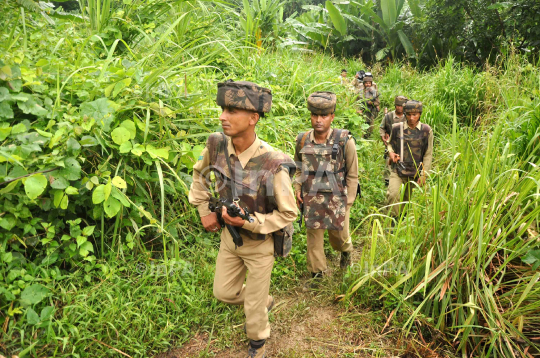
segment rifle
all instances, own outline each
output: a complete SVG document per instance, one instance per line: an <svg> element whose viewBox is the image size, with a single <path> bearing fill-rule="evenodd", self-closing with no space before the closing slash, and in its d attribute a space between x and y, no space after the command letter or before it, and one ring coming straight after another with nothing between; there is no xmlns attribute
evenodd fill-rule
<svg viewBox="0 0 540 358"><path fill-rule="evenodd" d="M234 217L240 217L246 221L253 222L253 218L249 214L247 208L244 208L244 214L238 205L231 201L226 199L220 199L216 197L211 197L209 203L209 209L217 214L218 221L222 227L225 226L228 230L233 239L236 248L243 245L243 241L242 238L235 227L226 223L222 217L222 208L225 207L229 216Z"/></svg>
<svg viewBox="0 0 540 358"><path fill-rule="evenodd" d="M301 192L302 204L301 202L300 209L300 216L298 221L297 222L299 225L301 229L302 226L302 222L304 214L304 207L303 200L303 196L302 192Z"/></svg>

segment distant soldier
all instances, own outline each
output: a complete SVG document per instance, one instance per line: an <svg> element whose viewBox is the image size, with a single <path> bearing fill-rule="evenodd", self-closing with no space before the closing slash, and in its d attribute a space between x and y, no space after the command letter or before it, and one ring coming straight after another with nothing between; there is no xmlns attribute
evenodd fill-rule
<svg viewBox="0 0 540 358"><path fill-rule="evenodd" d="M358 160L356 150L355 141L347 130L330 128L335 117L336 95L331 92L315 92L308 97L308 108L311 113L311 123L313 130L298 135L296 142L295 160L297 164L296 177L294 182L297 204L304 216L307 230L307 264L313 278L320 278L327 267L324 249L324 232L328 230L330 243L333 249L341 252L340 267L345 268L351 264L350 254L353 248L349 232L349 219L350 209L357 195L358 181Z"/></svg>
<svg viewBox="0 0 540 358"><path fill-rule="evenodd" d="M365 71L362 70L357 72L356 71L355 78L352 82L352 84L353 88L356 93L360 93L362 91L363 87L363 78L365 75Z"/></svg>
<svg viewBox="0 0 540 358"><path fill-rule="evenodd" d="M247 358L261 358L265 356L265 341L270 335L268 313L274 304L274 299L269 294L270 280L275 256L286 256L291 248L292 239L290 235L283 235L285 229L292 235L292 223L297 215L291 181L294 162L285 154L275 150L268 144L260 140L256 134L255 127L262 116L271 109L272 97L270 90L249 82L228 81L218 84L217 103L223 111L219 119L224 133L214 133L209 136L206 146L193 169L193 181L189 194L189 202L197 207L203 226L207 231L216 232L222 228L217 213L208 208L212 197L206 177L211 170L216 176L216 187L221 199L229 200L239 207L248 209L251 220L229 215L224 206L220 214L227 228L221 232L221 241L216 263L213 291L217 300L234 305L243 305L246 318L245 330L250 340ZM232 237L232 232L240 236L239 240Z"/></svg>
<svg viewBox="0 0 540 358"><path fill-rule="evenodd" d="M340 77L340 81L342 85L347 86L351 85L350 84L350 82L348 78L347 77L347 71L346 69L342 69Z"/></svg>
<svg viewBox="0 0 540 358"><path fill-rule="evenodd" d="M395 96L395 110L386 114L382 120L379 130L381 138L386 148L388 145L391 132L393 124L405 121L405 116L403 110L403 106L407 100L407 98L403 96ZM388 162L387 164L388 152L388 148L385 151L384 157L387 169L385 173L385 181L388 186L390 167Z"/></svg>
<svg viewBox="0 0 540 358"><path fill-rule="evenodd" d="M364 115L366 119L366 123L370 126L368 130L364 136L364 138L369 138L373 130L374 125L374 121L378 114L380 110L380 105L379 94L376 89L372 87L373 81L373 77L365 75L363 79L363 89L357 98L361 106L359 113Z"/></svg>
<svg viewBox="0 0 540 358"><path fill-rule="evenodd" d="M406 121L393 124L388 147L389 154L393 169L390 175L387 196L388 204L394 204L400 202L400 189L403 184L405 187L403 201L409 201L413 187L412 181L416 181L421 186L425 184L426 178L426 173L431 170L433 149L433 132L429 125L420 122L422 110L422 103L414 100L409 100L404 105L404 109ZM392 208L392 215L395 219L402 213L403 205L394 205Z"/></svg>

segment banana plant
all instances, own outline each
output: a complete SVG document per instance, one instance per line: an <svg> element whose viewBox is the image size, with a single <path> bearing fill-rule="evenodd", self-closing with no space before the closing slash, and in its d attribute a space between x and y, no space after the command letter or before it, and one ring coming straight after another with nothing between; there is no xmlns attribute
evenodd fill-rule
<svg viewBox="0 0 540 358"><path fill-rule="evenodd" d="M363 17L359 7L363 5L357 2L353 2L342 4L335 4L331 1L326 1L325 6L304 5L303 9L308 11L297 17L292 17L286 20L292 30L310 41L318 47L325 49L331 45L335 52L345 52L350 42L357 40L369 40L368 34L373 28Z"/></svg>
<svg viewBox="0 0 540 358"><path fill-rule="evenodd" d="M379 25L377 31L386 43L386 47L380 50L376 54L376 59L381 60L390 53L392 58L396 60L396 55L400 45L403 47L409 57L416 57L416 53L412 44L408 37L403 31L405 21L399 19L404 7L405 0L381 0L381 13L376 13L373 9L374 3L369 1L362 5L361 9L362 13L368 16L371 20ZM409 0L409 7L415 16L420 16L421 10L418 0Z"/></svg>

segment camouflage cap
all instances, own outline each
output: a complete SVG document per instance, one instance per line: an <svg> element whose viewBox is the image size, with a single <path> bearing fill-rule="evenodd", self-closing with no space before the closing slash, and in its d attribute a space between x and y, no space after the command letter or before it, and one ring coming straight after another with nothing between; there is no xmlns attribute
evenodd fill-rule
<svg viewBox="0 0 540 358"><path fill-rule="evenodd" d="M334 93L330 92L323 91L321 92L315 92L310 95L307 100L307 106L309 111L314 114L325 115L334 113L336 107L337 97Z"/></svg>
<svg viewBox="0 0 540 358"><path fill-rule="evenodd" d="M422 103L418 101L414 100L408 100L404 105L404 112L407 113L422 113Z"/></svg>
<svg viewBox="0 0 540 358"><path fill-rule="evenodd" d="M402 96L400 95L395 97L395 105L398 106L402 106L409 100L404 96Z"/></svg>
<svg viewBox="0 0 540 358"><path fill-rule="evenodd" d="M371 76L366 76L368 75L364 76L363 80L364 84L366 82L373 82L373 77Z"/></svg>
<svg viewBox="0 0 540 358"><path fill-rule="evenodd" d="M270 89L260 87L254 83L245 81L240 81L236 82L231 80L222 83L218 83L217 104L222 107L232 107L257 112L271 112L272 96Z"/></svg>

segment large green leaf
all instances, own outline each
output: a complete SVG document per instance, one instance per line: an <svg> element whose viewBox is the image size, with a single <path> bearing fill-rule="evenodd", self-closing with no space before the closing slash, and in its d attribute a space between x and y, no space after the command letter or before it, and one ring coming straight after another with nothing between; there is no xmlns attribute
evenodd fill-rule
<svg viewBox="0 0 540 358"><path fill-rule="evenodd" d="M30 199L34 199L41 195L46 187L48 182L46 177L42 174L36 174L26 179L25 184L24 182L25 191L27 195Z"/></svg>
<svg viewBox="0 0 540 358"><path fill-rule="evenodd" d="M105 185L101 184L102 185L98 185L94 190L92 194L92 202L95 204L99 204L105 200Z"/></svg>
<svg viewBox="0 0 540 358"><path fill-rule="evenodd" d="M341 13L341 12L331 1L327 0L326 3L326 8L328 11L334 27L343 37L347 34L347 26L346 22Z"/></svg>
<svg viewBox="0 0 540 358"><path fill-rule="evenodd" d="M44 286L40 284L33 284L33 285L26 287L21 294L21 303L25 306L33 305L38 303L42 301L49 293L49 289Z"/></svg>
<svg viewBox="0 0 540 358"><path fill-rule="evenodd" d="M101 98L92 102L83 103L80 108L81 108L81 114L89 118L90 119L94 119L99 126L106 132L110 132L110 125L114 119L114 114L118 105L111 101L106 98Z"/></svg>
<svg viewBox="0 0 540 358"><path fill-rule="evenodd" d="M381 0L381 8L384 22L389 28L393 26L397 19L397 13L396 2L399 0Z"/></svg>
<svg viewBox="0 0 540 358"><path fill-rule="evenodd" d="M413 57L417 56L416 55L412 44L405 33L401 30L400 30L397 32L400 39L401 43L405 49L408 55L408 56Z"/></svg>
<svg viewBox="0 0 540 358"><path fill-rule="evenodd" d="M59 174L68 180L76 180L80 179L81 175L81 167L77 160L74 158L68 158L63 161L65 162L64 163L65 167L59 171Z"/></svg>
<svg viewBox="0 0 540 358"><path fill-rule="evenodd" d="M160 148L156 148L150 144L146 145L146 150L150 155L153 159L160 157L166 159L168 159L169 153L169 147Z"/></svg>
<svg viewBox="0 0 540 358"><path fill-rule="evenodd" d="M122 207L120 202L112 196L109 196L109 197L104 204L104 210L107 216L110 218L114 217L119 211Z"/></svg>
<svg viewBox="0 0 540 358"><path fill-rule="evenodd" d="M122 127L117 127L112 131L111 136L113 140L116 144L120 145L129 140L130 138L130 133L126 128Z"/></svg>

